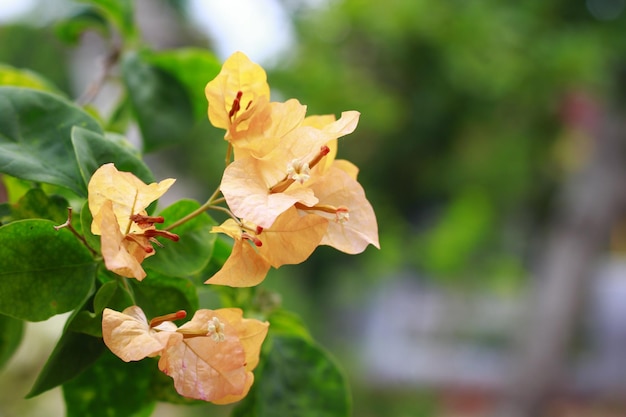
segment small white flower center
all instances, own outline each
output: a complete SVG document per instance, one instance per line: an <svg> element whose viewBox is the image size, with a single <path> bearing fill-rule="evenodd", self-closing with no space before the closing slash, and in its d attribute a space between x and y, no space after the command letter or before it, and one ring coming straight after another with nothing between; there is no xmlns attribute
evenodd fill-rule
<svg viewBox="0 0 626 417"><path fill-rule="evenodd" d="M347 222L349 219L350 215L349 214L349 210L346 208L342 207L337 209L335 221L342 224Z"/></svg>
<svg viewBox="0 0 626 417"><path fill-rule="evenodd" d="M310 169L308 163L303 163L299 159L294 159L288 164L287 169L287 174L288 178L292 179L302 184L310 178Z"/></svg>
<svg viewBox="0 0 626 417"><path fill-rule="evenodd" d="M225 339L224 331L224 327L221 321L217 317L213 317L208 323L208 332L207 334L211 336L214 341L219 342Z"/></svg>

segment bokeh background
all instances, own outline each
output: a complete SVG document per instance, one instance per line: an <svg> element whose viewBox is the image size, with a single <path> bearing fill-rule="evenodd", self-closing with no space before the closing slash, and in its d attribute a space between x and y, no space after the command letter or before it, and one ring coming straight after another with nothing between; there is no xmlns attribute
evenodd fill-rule
<svg viewBox="0 0 626 417"><path fill-rule="evenodd" d="M626 416L626 171L626 0L427 1L423 0L136 0L137 17L145 40L157 50L191 45L210 49L223 59L238 49L266 67L274 101L294 97L308 105L309 114L334 113L354 109L363 113L357 131L339 142L339 155L362 168L359 177L378 216L381 247L352 257L321 246L307 263L274 270L263 285L280 293L284 306L301 314L317 340L334 355L352 384L354 417L567 417ZM80 4L66 0L0 1L0 62L42 73L71 97L79 97L101 69L108 43L97 33L87 33L73 46L58 39L55 23L76 11ZM198 125L174 147L147 158L157 178L178 177L173 198L190 197L204 201L220 181L225 143L207 121ZM32 400L22 400L52 348L63 318L30 326L20 352L0 374L0 417L62 415L61 393L54 390ZM210 406L187 408L162 405L155 416L224 416L228 410ZM113 77L93 103L106 115L119 90ZM137 131L129 131L129 139L137 141Z"/></svg>

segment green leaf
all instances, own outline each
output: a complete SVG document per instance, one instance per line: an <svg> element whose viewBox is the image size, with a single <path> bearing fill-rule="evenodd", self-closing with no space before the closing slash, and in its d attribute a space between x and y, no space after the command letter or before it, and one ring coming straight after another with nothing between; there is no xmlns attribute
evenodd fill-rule
<svg viewBox="0 0 626 417"><path fill-rule="evenodd" d="M130 41L137 36L137 30L134 21L133 6L134 2L129 0L82 0L82 2L91 4L101 11L121 33L125 39Z"/></svg>
<svg viewBox="0 0 626 417"><path fill-rule="evenodd" d="M324 351L313 343L302 338L285 336L273 336L271 348L257 374L250 393L234 410L232 417L270 417L279 416L302 417L346 417L350 415L350 398L345 379L335 364Z"/></svg>
<svg viewBox="0 0 626 417"><path fill-rule="evenodd" d="M97 132L101 132L101 128L95 120L81 109L53 94L30 89L11 87L0 87L0 172L19 178L62 186L83 197L87 194L85 185L77 164L71 139L71 130L75 125Z"/></svg>
<svg viewBox="0 0 626 417"><path fill-rule="evenodd" d="M113 416L146 417L150 416L154 408L155 403L150 394L150 383L155 372L159 372L154 360L147 360L125 363L106 349L105 352L93 366L71 381L63 385L63 393L67 409L67 417L109 417Z"/></svg>
<svg viewBox="0 0 626 417"><path fill-rule="evenodd" d="M198 297L196 288L191 281L183 278L179 278L160 275L152 271L148 271L148 275L143 281L129 280L134 294L136 304L140 306L148 318L175 312L179 310L184 310L190 315L198 309Z"/></svg>
<svg viewBox="0 0 626 417"><path fill-rule="evenodd" d="M301 318L296 313L280 308L273 311L267 318L270 323L271 332L275 335L288 336L294 336L312 342L313 340L307 328Z"/></svg>
<svg viewBox="0 0 626 417"><path fill-rule="evenodd" d="M148 61L171 74L179 80L185 87L191 99L196 120L202 120L207 119L207 108L208 104L204 91L207 83L214 78L215 78L221 69L221 62L211 53L205 49L195 48L183 48L172 50L155 52L145 57Z"/></svg>
<svg viewBox="0 0 626 417"><path fill-rule="evenodd" d="M17 203L21 197L23 197L33 186L32 182L24 180L7 175L2 175L1 178L7 193L8 201L10 203Z"/></svg>
<svg viewBox="0 0 626 417"><path fill-rule="evenodd" d="M51 82L35 72L25 69L19 69L8 65L0 64L0 85L19 87L25 87L60 94L60 90L51 83Z"/></svg>
<svg viewBox="0 0 626 417"><path fill-rule="evenodd" d="M162 239L164 247L156 249L156 254L146 259L143 264L144 268L148 268L165 275L179 277L187 277L199 273L206 267L210 260L216 238L215 234L209 233L216 222L204 212L172 230L181 237L178 243ZM158 213L166 219L161 228L164 228L199 208L201 204L192 200L180 200Z"/></svg>
<svg viewBox="0 0 626 417"><path fill-rule="evenodd" d="M134 121L134 117L130 100L127 95L125 95L119 102L116 106L109 119L106 125L107 132L112 132L123 133L127 131L130 124Z"/></svg>
<svg viewBox="0 0 626 417"><path fill-rule="evenodd" d="M42 321L54 315L69 311L81 305L93 289L95 275L97 266L90 253L68 229L54 230L54 222L46 220L20 220L0 227L0 313L30 321Z"/></svg>
<svg viewBox="0 0 626 417"><path fill-rule="evenodd" d="M185 138L192 128L194 123L192 103L188 94L181 82L167 72L146 61L141 54L129 53L122 59L122 73L143 138L143 151L150 152L171 145Z"/></svg>
<svg viewBox="0 0 626 417"><path fill-rule="evenodd" d="M92 175L101 165L113 162L118 170L127 172L131 172L145 182L148 183L154 182L154 178L150 170L140 158L139 154L135 148L127 141L122 137L118 135L105 135L79 127L75 127L71 133L71 139L73 144L78 165L86 187Z"/></svg>
<svg viewBox="0 0 626 417"><path fill-rule="evenodd" d="M68 330L87 334L98 338L102 338L102 313L105 307L120 311L133 304L131 296L126 290L119 285L121 280L117 279L105 283L99 288L93 298L93 302L87 305L93 305L93 312L85 308L76 314L68 325Z"/></svg>
<svg viewBox="0 0 626 417"><path fill-rule="evenodd" d="M105 283L96 294L94 302L94 313L101 314L104 309L108 307L117 311L121 311L127 307L133 304L131 296L126 289L120 286L120 280L116 280Z"/></svg>
<svg viewBox="0 0 626 417"><path fill-rule="evenodd" d="M73 379L95 362L102 354L106 348L101 338L94 337L83 333L66 330L51 354L30 391L26 397L31 398Z"/></svg>
<svg viewBox="0 0 626 417"><path fill-rule="evenodd" d="M99 235L94 235L91 231L91 225L93 218L88 206L88 201L85 201L81 209L80 216L80 230L88 245L92 248L98 253L100 253L101 239Z"/></svg>
<svg viewBox="0 0 626 417"><path fill-rule="evenodd" d="M70 44L75 45L80 41L82 34L86 31L95 31L99 33L104 37L109 36L109 30L105 19L102 13L92 7L85 7L80 10L69 17L60 21L55 27L55 33L60 39Z"/></svg>
<svg viewBox="0 0 626 417"><path fill-rule="evenodd" d="M0 370L4 366L18 348L22 338L23 333L24 321L9 317L4 315L0 315Z"/></svg>
<svg viewBox="0 0 626 417"><path fill-rule="evenodd" d="M63 197L54 195L49 197L40 189L31 189L15 204L12 207L12 216L13 220L28 219L35 219L35 218L52 220L57 224L61 224L66 221L68 214L68 209L69 203Z"/></svg>

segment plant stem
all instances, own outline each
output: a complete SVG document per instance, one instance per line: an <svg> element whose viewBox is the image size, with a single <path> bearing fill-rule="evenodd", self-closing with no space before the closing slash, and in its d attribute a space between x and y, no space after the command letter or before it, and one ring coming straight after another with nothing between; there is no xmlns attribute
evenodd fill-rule
<svg viewBox="0 0 626 417"><path fill-rule="evenodd" d="M196 217L206 211L210 209L223 211L227 213L234 218L233 214L226 208L214 205L224 201L224 197L217 198L220 192L219 187L218 187L209 198L206 202L197 209L164 228L163 230L168 231L177 227Z"/></svg>
<svg viewBox="0 0 626 417"><path fill-rule="evenodd" d="M66 228L70 230L83 244L92 254L95 256L99 253L91 247L83 236L77 232L75 228L71 225L73 211L71 207L68 207L68 217L65 223L54 227L57 231L63 228Z"/></svg>

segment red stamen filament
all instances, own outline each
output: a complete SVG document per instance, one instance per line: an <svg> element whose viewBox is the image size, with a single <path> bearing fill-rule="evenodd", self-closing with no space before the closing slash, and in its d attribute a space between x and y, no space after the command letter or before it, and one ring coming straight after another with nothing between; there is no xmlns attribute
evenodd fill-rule
<svg viewBox="0 0 626 417"><path fill-rule="evenodd" d="M144 242L139 239L139 236L143 236L141 235L129 234L125 236L125 239L127 239L135 243L143 249L146 253L150 253L154 252L154 248L152 246L148 245L144 245Z"/></svg>
<svg viewBox="0 0 626 417"><path fill-rule="evenodd" d="M242 239L249 240L254 243L255 246L260 247L262 246L262 241L256 237L249 234L245 232L243 232L242 235Z"/></svg>
<svg viewBox="0 0 626 417"><path fill-rule="evenodd" d="M236 116L237 112L241 109L241 105L240 102L243 94L242 91L238 91L236 97L233 102L231 109L228 114L231 121ZM249 102L248 107L250 104Z"/></svg>
<svg viewBox="0 0 626 417"><path fill-rule="evenodd" d="M306 206L301 203L296 203L295 206L298 209L306 211L319 211L331 214L344 213L348 213L349 209L344 206L336 207L329 205L317 205L310 207Z"/></svg>
<svg viewBox="0 0 626 417"><path fill-rule="evenodd" d="M144 231L143 236L147 237L148 238L159 237L163 237L172 241L176 242L180 239L178 235L164 230L150 229Z"/></svg>
<svg viewBox="0 0 626 417"><path fill-rule="evenodd" d="M138 214L135 214L129 217L134 222L139 224L140 223L146 223L150 224L159 223L164 223L164 218L161 216L150 216Z"/></svg>
<svg viewBox="0 0 626 417"><path fill-rule="evenodd" d="M156 317L151 320L149 324L150 328L155 327L162 323L167 321L171 321L185 318L187 314L185 310L180 310L176 312Z"/></svg>

